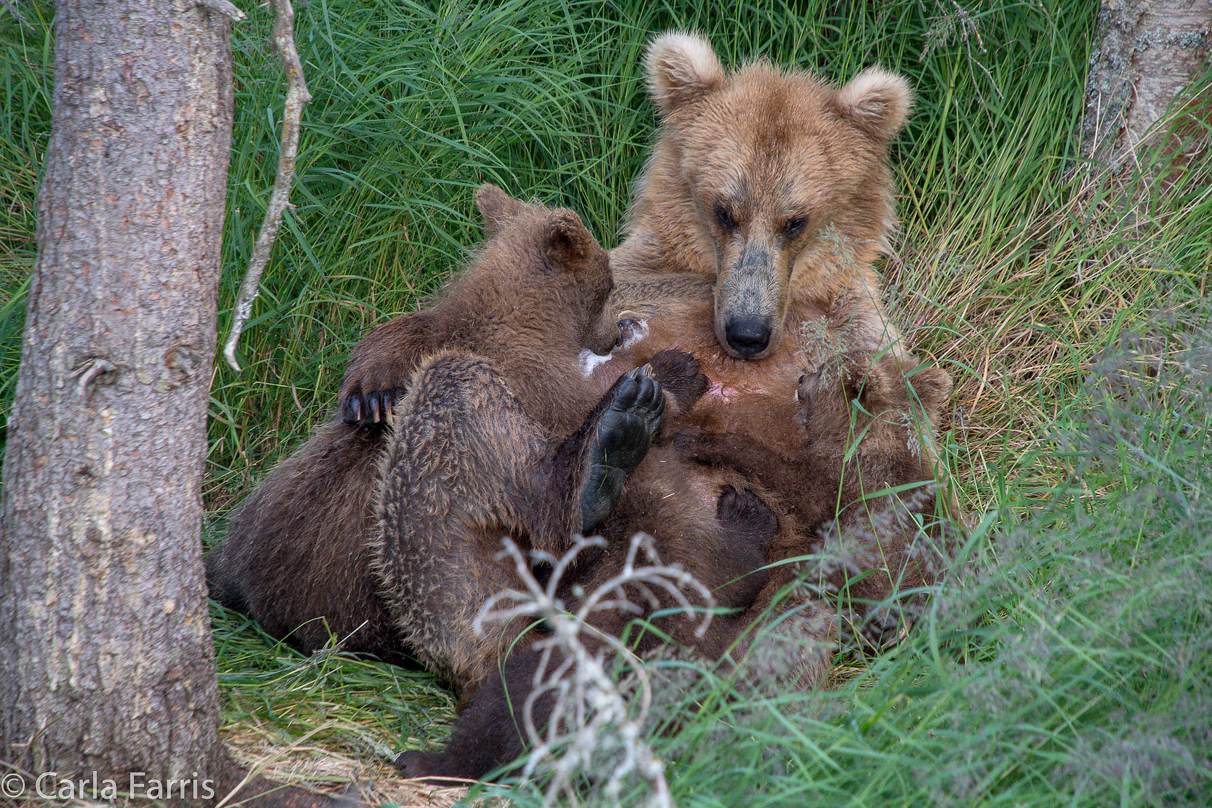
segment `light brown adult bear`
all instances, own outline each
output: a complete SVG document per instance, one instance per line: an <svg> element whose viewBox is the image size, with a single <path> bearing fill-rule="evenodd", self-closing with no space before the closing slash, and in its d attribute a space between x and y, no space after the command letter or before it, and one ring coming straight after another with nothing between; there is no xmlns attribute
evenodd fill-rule
<svg viewBox="0 0 1212 808"><path fill-rule="evenodd" d="M866 603L847 610L858 632L879 646L903 632L894 610L868 608L874 603L933 581L935 564L919 563L923 544L943 544L937 511L955 507L940 491L933 437L950 389L950 377L908 354L884 312L874 263L895 225L888 144L905 123L912 97L904 78L871 67L838 90L803 72L779 70L761 61L728 74L703 38L676 32L656 38L645 57L649 83L662 123L662 134L637 186L627 240L611 253L620 316L637 318L648 337L618 359L626 366L667 348L679 348L699 358L714 387L689 414L678 420L682 443L691 458L741 471L783 499L785 513L800 522L794 542L775 551L774 561L846 546L849 559L867 558L874 566L850 570L862 582L846 588L835 570L827 585ZM807 416L807 432L796 396L800 376L818 379L814 408L829 400L847 418ZM844 356L851 384L835 369Z"/></svg>
<svg viewBox="0 0 1212 808"><path fill-rule="evenodd" d="M897 344L898 334L885 318L873 262L886 249L895 223L891 176L887 163L888 144L906 122L912 96L905 79L873 66L837 90L803 71L783 71L761 60L728 74L706 40L693 34L669 33L654 40L644 61L663 131L637 187L624 243L612 252L618 305L641 312L669 311L669 305L710 294L714 304L713 332L729 355L748 360L765 358L780 345L793 302L845 319L845 343L850 350L875 350Z"/></svg>

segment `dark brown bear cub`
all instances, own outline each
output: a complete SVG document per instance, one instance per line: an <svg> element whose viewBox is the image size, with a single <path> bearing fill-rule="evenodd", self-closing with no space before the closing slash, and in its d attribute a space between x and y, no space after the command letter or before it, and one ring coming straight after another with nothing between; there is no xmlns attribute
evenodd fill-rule
<svg viewBox="0 0 1212 808"><path fill-rule="evenodd" d="M383 424L358 425L335 420L321 426L302 448L274 468L233 514L227 535L207 557L208 582L215 599L256 619L270 633L309 653L337 639L344 649L396 660L407 652L380 595L379 579L371 572L367 542L375 532L374 503L378 491L380 454L389 431ZM582 352L607 353L618 340L618 326L603 308L612 286L607 256L572 211L542 211L526 232L528 253L518 256L519 238L492 240L442 299L429 309L403 316L372 331L356 349L351 374L366 356L390 354L392 367L406 379L435 350L508 345L500 370L512 380L526 411L541 414L556 433L574 433L614 381L592 390L571 372ZM650 435L640 434L630 457L589 466L588 475L597 475L589 499L574 490L580 471L561 475L562 501L549 492L550 509L534 500L535 520L547 520L538 531L544 537L591 529L612 506L626 471L642 456ZM478 196L489 236L521 210L533 210L488 185ZM528 304L554 314L541 328L518 328ZM661 407L665 399L649 390L639 409ZM518 273L541 278L526 283L528 297L516 296ZM659 420L659 410L638 416L649 432ZM570 384L549 370L552 365L569 367ZM503 457L515 452L508 435L500 436ZM384 402L381 397L368 401L368 411ZM650 379L632 382L653 388ZM624 416L607 408L609 419Z"/></svg>
<svg viewBox="0 0 1212 808"><path fill-rule="evenodd" d="M882 647L905 630L913 615L882 602L905 598L938 580L941 558L924 559L951 539L944 515L956 509L940 484L935 435L952 383L945 371L922 363L905 351L871 351L849 344L850 313L842 307L824 312L798 303L790 306L788 322L795 324L776 349L760 361L735 359L724 351L711 332L711 301L684 304L646 319L646 337L616 352L594 370L611 377L623 368L641 364L660 351L675 349L692 353L712 385L693 409L670 420L666 427L687 459L741 473L776 498L791 541L771 548L770 562L777 563L809 555L846 555L848 573L862 585L846 586L838 568L825 576L829 596L840 595L843 617L868 644ZM758 604L768 603L790 576L777 573ZM896 617L911 618L894 625Z"/></svg>

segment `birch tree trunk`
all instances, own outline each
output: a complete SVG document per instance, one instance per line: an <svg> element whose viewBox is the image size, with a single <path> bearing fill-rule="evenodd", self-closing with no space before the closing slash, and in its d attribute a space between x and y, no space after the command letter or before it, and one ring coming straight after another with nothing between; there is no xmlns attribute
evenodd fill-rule
<svg viewBox="0 0 1212 808"><path fill-rule="evenodd" d="M229 20L189 0L58 0L55 23L55 79L51 135L38 202L38 256L29 293L22 355L3 468L3 498L0 513L0 759L33 774L57 771L56 781L93 776L126 786L135 771L143 782L203 782L220 767L217 688L200 548L200 483L206 449L206 414L215 344L217 286L232 113Z"/></svg>

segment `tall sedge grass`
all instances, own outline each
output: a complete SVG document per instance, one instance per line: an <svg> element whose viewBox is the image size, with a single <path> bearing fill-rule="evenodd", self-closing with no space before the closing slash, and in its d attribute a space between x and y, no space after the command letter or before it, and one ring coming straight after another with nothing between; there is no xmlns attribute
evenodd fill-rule
<svg viewBox="0 0 1212 808"><path fill-rule="evenodd" d="M846 4L765 0L725 6L683 2L310 0L297 8L299 45L314 100L307 108L293 200L239 352L245 372L215 368L205 497L217 535L225 510L332 409L347 351L368 326L421 304L477 240L470 193L481 181L578 210L606 245L614 244L655 126L638 64L649 36L668 27L702 29L728 65L759 56L843 81L873 61L908 75L918 96L914 115L893 148L903 232L882 269L893 309L917 352L948 369L956 383L943 454L972 523L961 573L934 594L929 616L905 645L876 659L846 659L829 690L771 700L730 698L708 680L665 699L680 732L650 739L666 762L672 796L681 805L1195 806L1212 804L1212 580L1208 307L1203 303L1212 252L1212 179L1206 149L1162 172L1147 155L1139 174L1095 183L1075 149L1095 6L1075 0ZM242 756L278 776L324 784L375 779L373 797L407 804L421 797L393 781L387 762L401 747L440 746L448 732L452 702L425 674L329 654L306 659L271 643L246 621L216 608L215 630L228 739ZM0 10L0 404L7 410L19 354L26 278L34 256L34 194L50 121L52 8L45 0L17 4L30 29ZM272 186L282 85L268 42L268 13L249 7L250 19L235 30L236 114L223 259L222 328ZM540 784L509 787L507 795L518 806L542 801Z"/></svg>

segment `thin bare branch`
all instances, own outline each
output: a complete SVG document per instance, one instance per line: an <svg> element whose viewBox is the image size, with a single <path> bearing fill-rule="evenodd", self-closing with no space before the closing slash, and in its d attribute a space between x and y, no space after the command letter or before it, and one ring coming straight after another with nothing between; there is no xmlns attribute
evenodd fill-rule
<svg viewBox="0 0 1212 808"><path fill-rule="evenodd" d="M21 15L15 3L11 0L0 0L6 10L10 12L24 27L30 30L35 30L33 25Z"/></svg>
<svg viewBox="0 0 1212 808"><path fill-rule="evenodd" d="M234 307L232 327L224 348L224 355L229 365L238 372L240 367L235 358L235 349L243 329L251 313L252 303L257 297L261 275L267 263L281 223L282 215L289 203L289 194L295 167L303 106L312 99L305 82L301 63L294 41L294 12L289 0L272 0L275 16L273 40L286 74L288 87L284 106L278 169L268 208Z"/></svg>
<svg viewBox="0 0 1212 808"><path fill-rule="evenodd" d="M197 4L221 14L227 17L234 23L243 21L246 16L243 11L227 0L196 0Z"/></svg>
<svg viewBox="0 0 1212 808"><path fill-rule="evenodd" d="M663 566L653 550L651 537L638 533L632 538L622 571L587 595L575 614L568 613L556 595L561 576L584 549L602 541L577 537L573 548L553 564L554 572L544 588L535 580L524 554L507 538L504 551L512 560L526 591L501 592L489 599L475 620L477 632L487 623L510 621L520 615L542 620L552 633L533 644L541 656L521 712L522 726L533 750L523 770L524 779L538 772L550 775L544 805L581 805L585 796L579 778L591 771L609 802L618 806L624 783L637 774L650 785L646 807L673 808L662 763L643 740L642 731L652 704L652 686L642 661L617 637L599 632L587 622L592 613L606 609L643 613L641 606L628 600L628 595L654 601L657 590L663 591L694 619L699 619L690 601L700 599L708 606L700 616L704 626L710 618L711 594L677 565ZM544 728L534 720L535 707L541 700L552 705ZM630 675L617 682L610 672L616 660ZM645 555L637 566L640 551Z"/></svg>

